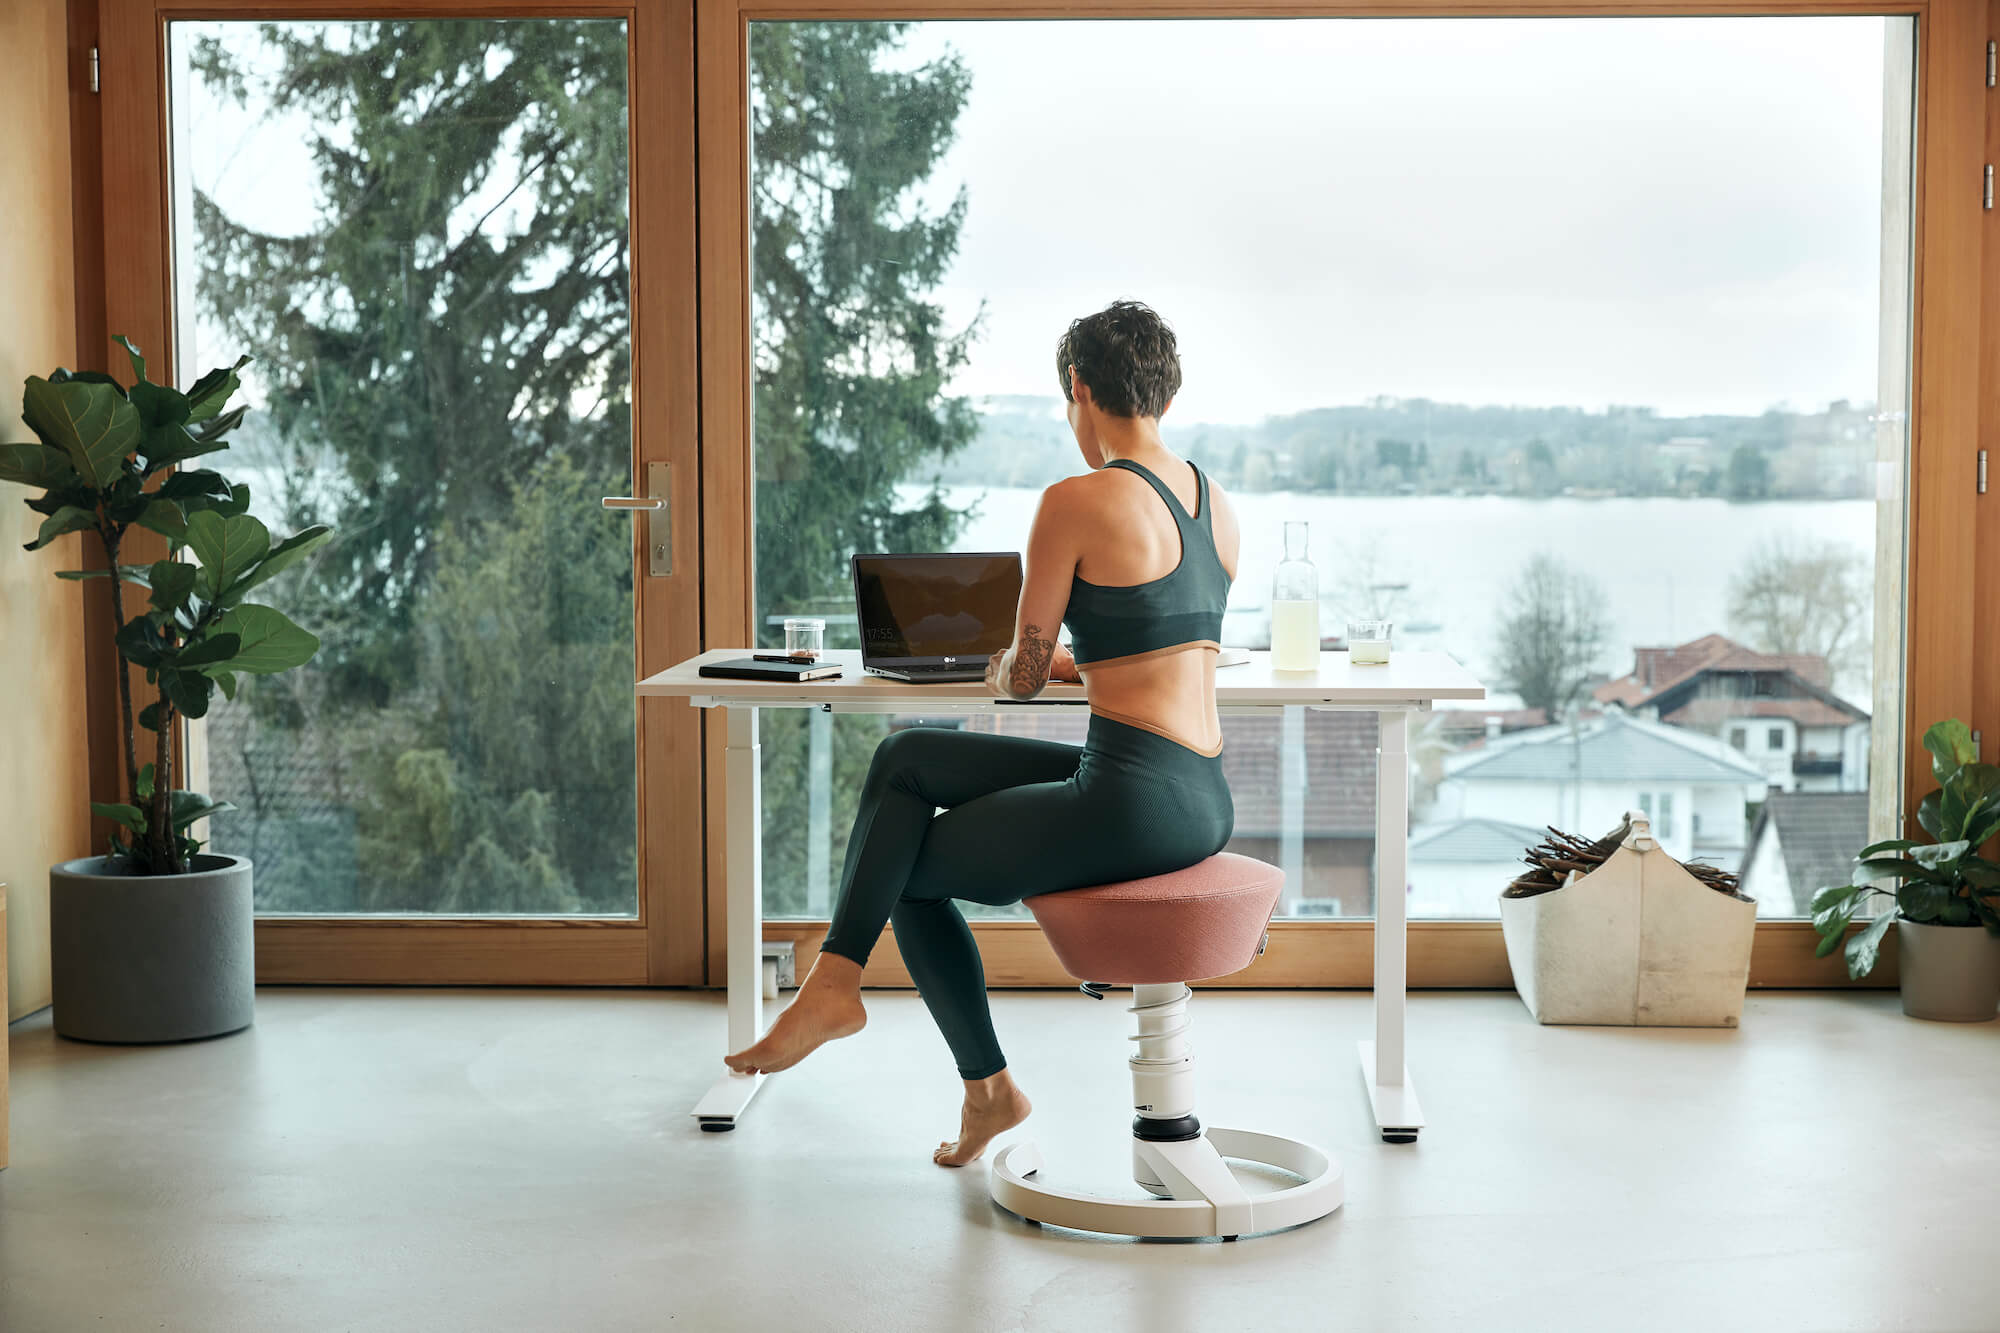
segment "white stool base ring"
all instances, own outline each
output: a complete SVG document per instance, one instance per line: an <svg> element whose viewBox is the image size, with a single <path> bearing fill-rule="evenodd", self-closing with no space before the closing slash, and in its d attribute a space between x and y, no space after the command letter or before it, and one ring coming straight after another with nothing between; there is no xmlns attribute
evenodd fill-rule
<svg viewBox="0 0 2000 1333"><path fill-rule="evenodd" d="M1169 1144L1134 1140L1134 1146L1175 1197L1126 1200L1062 1190L1028 1179L1041 1171L1044 1161L1034 1144L1020 1141L999 1151L991 1168L990 1189L995 1203L1028 1220L1085 1231L1141 1237L1233 1237L1299 1225L1327 1215L1341 1206L1345 1194L1339 1165L1324 1151L1300 1141L1246 1131L1212 1128L1200 1139ZM1277 1168L1305 1178L1299 1185L1250 1195L1229 1170L1224 1158L1234 1158Z"/></svg>

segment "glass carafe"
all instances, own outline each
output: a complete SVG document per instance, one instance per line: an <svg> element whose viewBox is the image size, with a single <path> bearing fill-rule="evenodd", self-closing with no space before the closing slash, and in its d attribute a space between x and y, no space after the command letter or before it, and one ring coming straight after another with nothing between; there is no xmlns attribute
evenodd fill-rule
<svg viewBox="0 0 2000 1333"><path fill-rule="evenodd" d="M1280 671L1316 671L1319 663L1320 635L1317 571L1308 556L1309 524L1301 520L1284 523L1284 558L1275 572L1271 606L1272 669Z"/></svg>

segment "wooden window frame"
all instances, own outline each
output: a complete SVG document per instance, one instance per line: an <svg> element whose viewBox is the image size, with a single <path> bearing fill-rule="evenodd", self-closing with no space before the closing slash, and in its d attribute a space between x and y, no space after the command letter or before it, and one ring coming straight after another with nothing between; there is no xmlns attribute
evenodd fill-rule
<svg viewBox="0 0 2000 1333"><path fill-rule="evenodd" d="M1993 498L1976 496L1970 482L1979 435L2000 423L2000 374L1979 379L1982 334L1988 366L2000 365L2000 287L1975 280L1992 227L1979 202L1985 139L2000 141L2000 98L1985 97L1984 70L1990 0L1923 0L1887 6L1846 0L1606 4L1598 0L1318 3L1107 0L1076 6L1038 0L702 0L696 19L704 467L704 646L738 645L752 641L752 474L750 422L748 27L755 21L786 20L1271 17L1768 16L1843 14L1916 17L1917 54L1911 273L1909 491L1906 525L1907 631L1904 638L1903 811L1912 811L1931 781L1921 733L1931 720L1957 715L2000 741L2000 671L1976 681L1974 660L1993 661L2000 620L2000 532ZM1279 921L1265 957L1229 985L1367 988L1372 978L1372 922ZM1411 922L1409 982L1426 987L1508 987L1512 983L1497 922ZM1750 977L1752 986L1895 986L1898 979L1893 947L1864 983L1848 983L1840 958L1814 959L1815 935L1806 921L1769 921L1757 927ZM994 986L1073 985L1031 922L978 922L974 926ZM708 830L709 975L723 975L723 814L715 801ZM801 970L810 963L826 923L776 920L765 924L765 938L793 940ZM890 934L868 968L870 984L908 986ZM720 790L723 761L720 727L711 727L704 761L713 790ZM1991 0L1995 28L2000 30L2000 0Z"/></svg>
<svg viewBox="0 0 2000 1333"><path fill-rule="evenodd" d="M405 18L612 18L627 24L632 256L633 476L651 461L673 464L673 512L698 516L700 487L695 308L693 0L304 0L72 0L72 53L99 47L103 94L73 102L79 207L79 366L110 370L106 334L124 332L148 351L156 376L175 376L171 272L166 25L176 21ZM255 926L259 983L689 985L707 981L704 909L700 839L670 830L700 831L706 813L698 766L701 720L666 700L636 701L639 897L635 919L579 918L260 916ZM634 522L634 647L642 676L695 652L699 636L699 524L684 520L674 533L675 580L646 579ZM108 606L87 621L93 799L115 801L121 784ZM199 739L181 749L183 769L200 762Z"/></svg>
<svg viewBox="0 0 2000 1333"><path fill-rule="evenodd" d="M1981 269L1997 228L1980 204L1981 168L2000 144L2000 98L1987 96L1982 74L1988 32L2000 30L2000 0L1917 0L1892 6L1837 0L1609 4L1587 0L1244 4L1102 0L1088 6L988 0L627 0L380 0L71 0L79 366L108 369L106 334L125 331L171 364L164 24L185 19L600 16L625 18L632 46L633 228L659 229L668 273L635 260L634 338L660 338L677 383L698 385L699 395L635 391L635 464L674 453L678 513L675 567L700 571L700 609L637 618L640 670L649 674L701 647L750 641L751 535L747 24L780 19L1621 16L1871 14L1917 18L1918 72L1914 167L1903 804L1910 811L1929 782L1920 736L1929 720L1958 715L2000 742L2000 672L1974 668L2000 659L2000 495L1977 496L1968 482L1978 447L2000 431L2000 374L1979 375L2000 362L2000 260ZM638 712L643 765L666 791L640 789L642 893L637 921L576 920L259 918L259 980L269 982L717 985L725 974L721 804L722 730L675 701L650 701ZM1365 988L1371 979L1372 922L1275 922L1270 953L1236 984ZM1410 925L1412 985L1485 987L1511 984L1496 922L1415 922ZM1759 986L1846 985L1838 960L1812 960L1810 926L1786 920L1759 924L1750 980ZM112 801L119 779L108 634L94 604L87 619L93 795ZM976 925L994 985L1070 985L1029 922ZM807 964L824 923L769 922L766 937L796 941ZM908 985L890 940L871 963L871 982ZM101 47L106 96L97 100L79 74L89 46ZM651 151L667 172L638 170L640 136L661 136ZM1893 946L1867 985L1895 985ZM702 839L663 837L665 827L704 828Z"/></svg>

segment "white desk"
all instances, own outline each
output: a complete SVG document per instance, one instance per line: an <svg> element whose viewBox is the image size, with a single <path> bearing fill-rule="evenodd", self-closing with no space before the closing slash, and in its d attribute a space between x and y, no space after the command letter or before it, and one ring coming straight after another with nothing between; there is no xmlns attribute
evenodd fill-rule
<svg viewBox="0 0 2000 1333"><path fill-rule="evenodd" d="M1226 715L1288 707L1374 712L1379 717L1374 1040L1359 1042L1361 1065L1378 1126L1388 1142L1413 1142L1424 1121L1405 1063L1408 718L1439 700L1480 700L1486 691L1468 671L1442 652L1396 652L1387 666L1352 666L1344 653L1323 653L1317 673L1273 673L1267 652L1218 672L1218 705ZM638 682L639 695L687 698L694 706L720 708L728 716L725 780L727 908L728 1051L746 1047L762 1036L762 924L758 708L821 708L834 712L921 714L1073 710L1086 706L1081 686L1055 683L1029 704L995 699L980 683L914 685L862 673L858 651L828 654L845 669L841 679L798 684L700 677L697 667L707 662L748 655L746 650L715 650ZM730 1130L756 1093L763 1075L724 1075L693 1109L704 1130Z"/></svg>

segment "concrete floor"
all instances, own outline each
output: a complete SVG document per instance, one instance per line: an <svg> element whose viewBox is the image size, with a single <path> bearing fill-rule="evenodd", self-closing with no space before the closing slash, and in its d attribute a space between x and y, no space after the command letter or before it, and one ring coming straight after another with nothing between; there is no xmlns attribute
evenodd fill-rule
<svg viewBox="0 0 2000 1333"><path fill-rule="evenodd" d="M1619 1330L2000 1329L2000 1023L1962 1027L1905 1020L1893 995L1753 994L1740 1032L1538 1028L1510 992L1415 996L1411 1061L1431 1124L1413 1148L1379 1143L1352 1056L1370 1001L1353 993L1201 994L1194 1014L1207 1120L1316 1139L1343 1160L1349 1203L1320 1224L1236 1243L1119 1241L1027 1227L987 1201L984 1170L938 1170L928 1149L955 1126L957 1088L939 1040L908 993L871 995L872 1027L769 1083L735 1134L700 1135L685 1114L716 1068L724 1023L720 998L689 992L287 989L261 991L257 1026L232 1037L168 1048L99 1048L55 1039L46 1012L12 1027L14 1164L0 1175L0 1328L12 1333L78 1330L921 1330L1190 1333L1308 1329ZM1126 1153L1123 1012L1072 993L1011 993L995 1005L1048 1156L1094 1187L1119 1187Z"/></svg>

